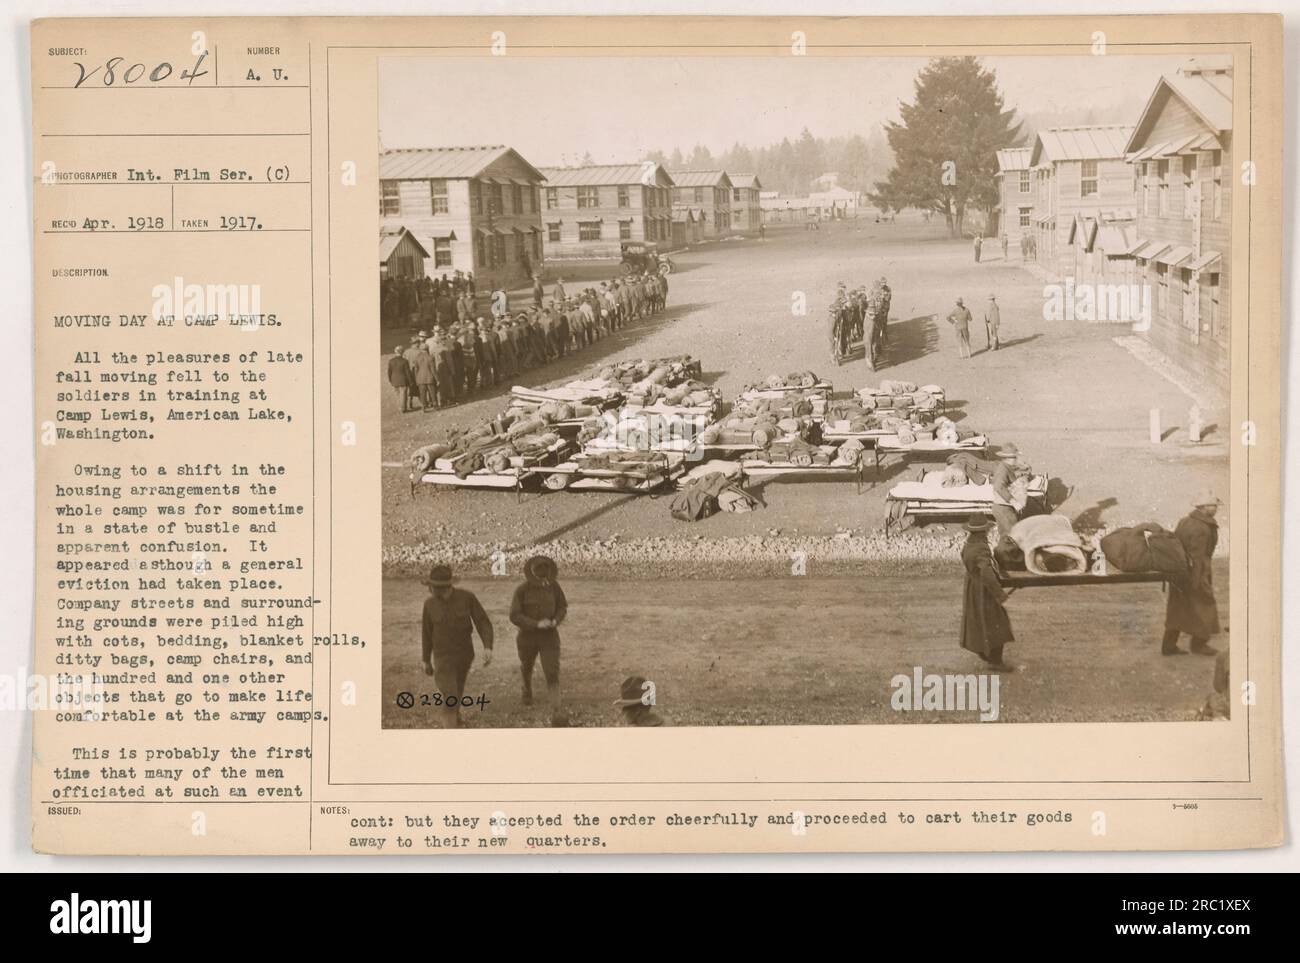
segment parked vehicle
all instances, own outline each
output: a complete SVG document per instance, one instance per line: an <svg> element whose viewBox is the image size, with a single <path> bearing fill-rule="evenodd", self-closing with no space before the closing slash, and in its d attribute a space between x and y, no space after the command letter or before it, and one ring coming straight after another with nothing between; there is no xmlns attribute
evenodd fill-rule
<svg viewBox="0 0 1300 963"><path fill-rule="evenodd" d="M665 276L671 274L675 267L668 257L659 253L656 245L652 243L634 241L621 243L622 267L625 274L640 272L658 273Z"/></svg>

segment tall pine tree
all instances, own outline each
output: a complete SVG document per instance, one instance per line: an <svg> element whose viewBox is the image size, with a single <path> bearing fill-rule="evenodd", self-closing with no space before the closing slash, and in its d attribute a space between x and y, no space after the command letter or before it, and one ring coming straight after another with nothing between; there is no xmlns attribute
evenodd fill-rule
<svg viewBox="0 0 1300 963"><path fill-rule="evenodd" d="M900 105L901 123L886 123L886 136L894 154L894 166L884 181L878 181L872 199L881 209L898 210L909 207L941 213L954 235L960 234L966 211L972 207L988 211L996 202L996 151L1016 144L1020 136L1020 124L1014 119L1015 109L1005 109L995 72L984 68L975 57L933 59L916 77L914 103Z"/></svg>

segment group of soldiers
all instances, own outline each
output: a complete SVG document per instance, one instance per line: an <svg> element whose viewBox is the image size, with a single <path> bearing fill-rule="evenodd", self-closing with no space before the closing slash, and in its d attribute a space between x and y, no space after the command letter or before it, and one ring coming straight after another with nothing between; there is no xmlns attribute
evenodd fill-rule
<svg viewBox="0 0 1300 963"><path fill-rule="evenodd" d="M882 276L874 283L869 292L864 285L850 292L843 282L839 283L836 297L831 306L831 336L833 357L838 365L851 355L853 345L866 340L866 351L869 364L874 369L887 344L887 327L892 294L886 278ZM866 327L870 321L869 333Z"/></svg>
<svg viewBox="0 0 1300 963"><path fill-rule="evenodd" d="M492 292L489 318L461 310L444 325L442 312L437 313L438 323L413 334L407 343L398 343L388 363L387 378L398 394L402 412L449 407L528 370L567 356L570 352L587 347L629 323L664 311L668 290L667 279L654 273L609 280L576 292L566 291L562 277L554 286L550 303L543 305L544 293L539 277L533 284L534 305L512 311L506 291ZM455 301L474 309L472 279Z"/></svg>
<svg viewBox="0 0 1300 963"><path fill-rule="evenodd" d="M385 328L401 327L414 323L426 328L437 326L446 327L457 321L464 322L477 316L475 282L473 274L457 270L451 278L444 274L439 278L384 277L380 283L381 326Z"/></svg>

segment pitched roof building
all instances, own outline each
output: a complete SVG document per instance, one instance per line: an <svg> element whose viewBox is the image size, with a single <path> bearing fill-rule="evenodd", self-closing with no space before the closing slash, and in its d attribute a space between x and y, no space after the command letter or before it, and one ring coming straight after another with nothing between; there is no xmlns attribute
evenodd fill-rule
<svg viewBox="0 0 1300 963"><path fill-rule="evenodd" d="M740 232L757 232L762 224L761 196L762 186L756 174L750 173L728 174L732 184L731 221L732 230Z"/></svg>
<svg viewBox="0 0 1300 963"><path fill-rule="evenodd" d="M1028 163L1033 210L1030 219L1029 232L1034 239L1037 261L1050 272L1058 274L1071 270L1075 253L1068 248L1076 217L1096 216L1103 210L1126 210L1136 206L1132 172L1126 161L1126 145L1132 132L1131 126L1100 125L1049 128L1039 132L1031 149Z"/></svg>
<svg viewBox="0 0 1300 963"><path fill-rule="evenodd" d="M663 167L652 162L640 164L608 164L566 168L545 167L540 170L545 177L543 215L545 234L544 248L547 259L620 257L622 242L643 241L667 247L672 244L672 179Z"/></svg>
<svg viewBox="0 0 1300 963"><path fill-rule="evenodd" d="M474 274L478 291L524 282L543 260L539 188L545 177L513 149L504 145L396 149L383 151L379 159L381 237L406 228L429 254L421 272L435 277L458 270Z"/></svg>
<svg viewBox="0 0 1300 963"><path fill-rule="evenodd" d="M1197 59L1157 82L1125 147L1139 183L1137 233L1141 243L1135 254L1142 280L1154 292L1148 339L1203 384L1227 393L1230 362L1231 296L1230 235L1233 177L1232 58Z"/></svg>
<svg viewBox="0 0 1300 963"><path fill-rule="evenodd" d="M685 170L669 172L675 184L673 191L673 202L674 214L690 210L700 225L701 238L706 239L715 239L731 233L731 193L733 184L725 171L718 169L705 170Z"/></svg>
<svg viewBox="0 0 1300 963"><path fill-rule="evenodd" d="M1023 234L1029 230L1032 208L1031 178L1029 164L1031 148L1027 147L1000 149L996 153L998 169L995 179L998 197L996 212L996 222L992 227L991 233L998 235L1006 234L1010 247L1019 247Z"/></svg>

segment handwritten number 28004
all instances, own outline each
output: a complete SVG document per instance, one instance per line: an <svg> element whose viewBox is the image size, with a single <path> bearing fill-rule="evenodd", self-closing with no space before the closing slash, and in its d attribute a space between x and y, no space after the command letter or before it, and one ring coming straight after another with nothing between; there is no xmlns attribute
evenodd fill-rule
<svg viewBox="0 0 1300 963"><path fill-rule="evenodd" d="M162 83L173 75L175 69L170 62L160 62L150 70L144 63L136 62L123 68L127 58L116 56L91 69L79 62L74 62L79 74L73 88L79 88L98 75L103 85L107 87L137 84L145 79L152 84ZM200 68L207 55L206 51L197 55L193 67L181 70L178 76L189 85L209 72Z"/></svg>

